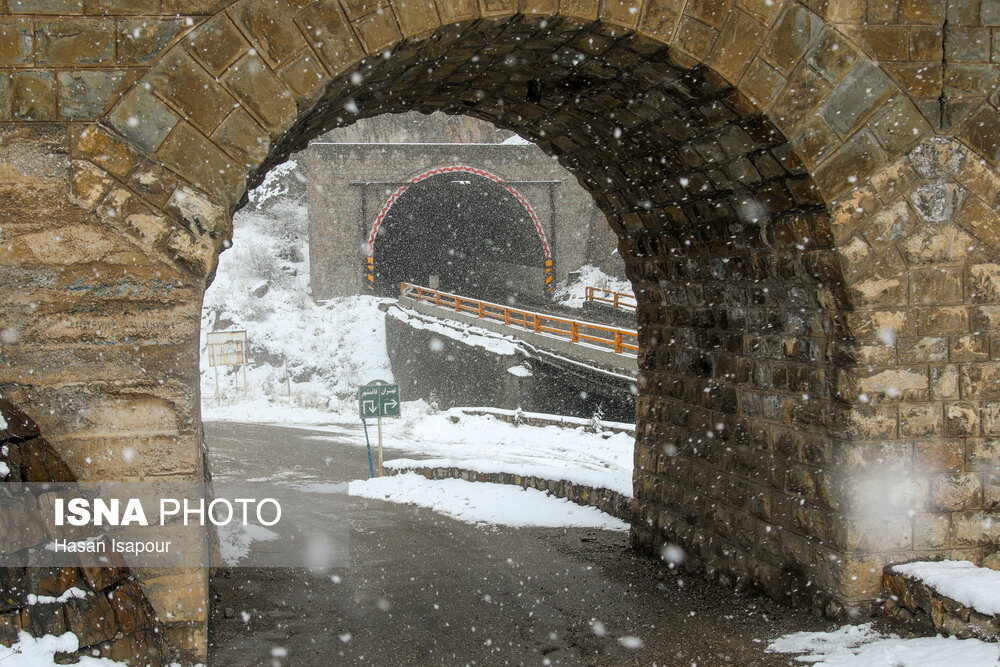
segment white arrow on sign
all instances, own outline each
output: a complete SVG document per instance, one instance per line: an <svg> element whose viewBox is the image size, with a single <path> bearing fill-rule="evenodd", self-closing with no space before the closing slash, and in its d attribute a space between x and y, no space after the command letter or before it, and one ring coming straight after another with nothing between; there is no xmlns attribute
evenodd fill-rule
<svg viewBox="0 0 1000 667"><path fill-rule="evenodd" d="M394 400L388 400L383 402L383 406L391 408L395 408L398 404L398 402Z"/></svg>
<svg viewBox="0 0 1000 667"><path fill-rule="evenodd" d="M367 400L362 402L362 410L366 413L373 413L377 411L377 404L375 401Z"/></svg>

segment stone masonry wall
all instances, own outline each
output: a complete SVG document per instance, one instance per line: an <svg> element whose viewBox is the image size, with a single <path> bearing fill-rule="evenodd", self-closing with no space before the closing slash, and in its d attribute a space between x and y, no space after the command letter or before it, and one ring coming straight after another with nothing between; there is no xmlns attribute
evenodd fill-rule
<svg viewBox="0 0 1000 667"><path fill-rule="evenodd" d="M79 639L79 650L59 655L62 660L75 660L79 656L106 657L132 665L158 667L168 658L169 652L161 634L159 623L136 578L126 566L100 568L96 567L30 568L18 567L0 568L0 644L10 646L18 641L18 633L25 632L36 637L74 632ZM40 434L39 426L7 400L0 398L0 415L7 427L0 429L0 460L9 471L1 482L72 482L76 479L64 462ZM4 528L7 539L23 540L31 534L42 540L37 544L30 542L25 546L38 548L45 540L45 527L17 526L17 517L8 515ZM85 593L62 602L56 600L72 587ZM0 505L6 499L0 484Z"/></svg>
<svg viewBox="0 0 1000 667"><path fill-rule="evenodd" d="M329 129L379 114L410 110L470 115L528 137L573 173L607 216L639 298L642 382L638 412L633 543L648 550L679 542L707 570L747 580L779 597L808 596L832 614L865 607L880 593L882 565L913 556L958 556L996 566L998 534L995 437L997 297L1000 11L995 0L723 0L684 2L669 0L199 0L5 1L0 7L0 284L7 299L0 354L0 391L25 408L80 477L200 477L197 338L201 293L231 235L230 215L266 170ZM153 608L177 611L173 641L193 657L204 656L205 574L190 573L187 580L145 584ZM130 464L119 457L126 447L138 452Z"/></svg>

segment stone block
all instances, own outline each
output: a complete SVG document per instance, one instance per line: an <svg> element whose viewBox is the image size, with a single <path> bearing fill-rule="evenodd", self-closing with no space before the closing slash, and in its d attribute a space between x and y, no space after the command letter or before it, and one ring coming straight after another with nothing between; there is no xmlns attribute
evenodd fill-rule
<svg viewBox="0 0 1000 667"><path fill-rule="evenodd" d="M679 0L648 0L640 25L640 31L660 41L667 42L671 39L682 14L685 3Z"/></svg>
<svg viewBox="0 0 1000 667"><path fill-rule="evenodd" d="M251 168L257 166L266 158L270 145L270 138L267 131L258 124L251 116L241 109L237 109L222 123L213 135L213 139L217 141L221 146L229 148L243 158L244 165Z"/></svg>
<svg viewBox="0 0 1000 667"><path fill-rule="evenodd" d="M302 54L286 64L279 73L280 78L286 83L293 93L297 101L307 104L317 98L321 93L324 85L329 80L321 63L311 50L306 50Z"/></svg>
<svg viewBox="0 0 1000 667"><path fill-rule="evenodd" d="M436 5L443 25L472 19L478 15L479 8L476 0L436 0ZM560 7L560 13L567 16L582 18L593 20L597 18L598 1L594 0L564 0Z"/></svg>
<svg viewBox="0 0 1000 667"><path fill-rule="evenodd" d="M790 73L804 55L822 28L822 21L812 12L796 4L791 4L775 25L768 40L764 45L762 51L763 57L781 72Z"/></svg>
<svg viewBox="0 0 1000 667"><path fill-rule="evenodd" d="M977 408L971 403L964 402L962 403L951 403L946 406L946 427L948 435L958 436L979 435L979 416Z"/></svg>
<svg viewBox="0 0 1000 667"><path fill-rule="evenodd" d="M396 0L392 3L401 30L404 37L422 36L435 28L440 24L433 0ZM554 14L558 7L547 6L545 2L522 3L521 11L525 14L531 14L538 13L548 15Z"/></svg>
<svg viewBox="0 0 1000 667"><path fill-rule="evenodd" d="M972 471L992 471L1000 469L1000 440L993 438L981 438L966 440L966 469ZM983 408L983 428L984 434L992 435L996 432L1000 432L1000 407L995 404L991 404Z"/></svg>
<svg viewBox="0 0 1000 667"><path fill-rule="evenodd" d="M186 37L185 41L188 51L200 61L213 76L218 76L242 55L250 47L237 29L224 13L213 18Z"/></svg>
<svg viewBox="0 0 1000 667"><path fill-rule="evenodd" d="M961 262L969 253L969 249L975 245L975 240L969 235L954 225L944 225L937 227L927 227L912 235L899 245L901 253L907 264L911 266L933 266Z"/></svg>
<svg viewBox="0 0 1000 667"><path fill-rule="evenodd" d="M13 116L16 120L37 121L44 121L55 120L55 79L52 73L45 71L17 71L11 76L10 93L10 102Z"/></svg>
<svg viewBox="0 0 1000 667"><path fill-rule="evenodd" d="M900 435L906 437L920 437L940 434L943 430L942 408L937 402L924 405L908 405L900 407Z"/></svg>
<svg viewBox="0 0 1000 667"><path fill-rule="evenodd" d="M392 11L384 11L370 14L353 22L352 23L366 51L370 55L380 54L389 49L401 40L402 36Z"/></svg>
<svg viewBox="0 0 1000 667"><path fill-rule="evenodd" d="M141 85L133 88L114 109L107 120L114 129L148 154L153 154L180 119L147 89Z"/></svg>
<svg viewBox="0 0 1000 667"><path fill-rule="evenodd" d="M235 202L242 194L245 184L245 173L243 167L206 139L191 126L183 122L178 124L158 150L157 155L164 163L197 187L226 202Z"/></svg>
<svg viewBox="0 0 1000 667"><path fill-rule="evenodd" d="M929 500L934 509L942 511L951 511L977 509L982 506L982 490L979 474L950 474L948 475L936 475L931 478L930 496Z"/></svg>
<svg viewBox="0 0 1000 667"><path fill-rule="evenodd" d="M300 31L285 10L285 4L276 0L265 0L254 2L237 2L231 11L232 18L250 38L259 55L271 66L277 68L307 45Z"/></svg>
<svg viewBox="0 0 1000 667"><path fill-rule="evenodd" d="M11 95L10 78L5 74L0 74L0 121L6 121L11 119Z"/></svg>
<svg viewBox="0 0 1000 667"><path fill-rule="evenodd" d="M679 23L674 43L685 51L701 61L706 60L717 35L716 31L702 23L685 16Z"/></svg>
<svg viewBox="0 0 1000 667"><path fill-rule="evenodd" d="M811 68L804 65L799 65L789 78L786 86L774 103L773 112L780 126L786 135L794 135L799 127L805 123L830 93L831 87Z"/></svg>
<svg viewBox="0 0 1000 667"><path fill-rule="evenodd" d="M742 12L734 11L727 20L717 41L708 62L724 77L730 82L738 82L747 68L749 62L757 48L765 28Z"/></svg>
<svg viewBox="0 0 1000 667"><path fill-rule="evenodd" d="M906 96L901 95L893 99L877 112L869 124L873 133L888 153L892 155L903 153L933 131L924 116Z"/></svg>
<svg viewBox="0 0 1000 667"><path fill-rule="evenodd" d="M287 129L294 121L297 111L297 107L292 94L280 79L275 76L263 61L252 55L247 55L229 69L224 78L225 83L238 97L245 107L258 116L274 132L281 132Z"/></svg>
<svg viewBox="0 0 1000 667"><path fill-rule="evenodd" d="M986 335L979 333L975 333L967 335L953 337L950 342L950 357L952 361L956 363L974 361L983 361L989 359L989 340Z"/></svg>
<svg viewBox="0 0 1000 667"><path fill-rule="evenodd" d="M59 93L59 111L62 118L68 120L90 120L99 118L118 95L124 76L121 71L111 70L78 70L58 73Z"/></svg>
<svg viewBox="0 0 1000 667"><path fill-rule="evenodd" d="M4 20L0 19L0 66L30 64L33 49L34 37L29 24L20 19Z"/></svg>
<svg viewBox="0 0 1000 667"><path fill-rule="evenodd" d="M821 110L821 114L830 126L842 135L847 135L854 129L869 115L886 100L892 88L890 80L878 67L867 60L863 60L854 66L832 92Z"/></svg>
<svg viewBox="0 0 1000 667"><path fill-rule="evenodd" d="M965 61L986 62L990 61L991 41L990 29L982 28L948 27L947 32L947 38L944 42L945 48L945 57L948 62L957 61Z"/></svg>
<svg viewBox="0 0 1000 667"><path fill-rule="evenodd" d="M885 163L885 156L869 132L861 130L834 152L817 170L814 179L827 199L834 199L844 194L866 180Z"/></svg>
<svg viewBox="0 0 1000 667"><path fill-rule="evenodd" d="M134 150L125 143L102 128L91 126L82 131L77 138L74 148L74 156L87 159L118 178L124 178L129 171L135 166L138 157Z"/></svg>
<svg viewBox="0 0 1000 667"><path fill-rule="evenodd" d="M949 533L951 529L949 514L920 513L913 515L913 549L939 549L947 546Z"/></svg>
<svg viewBox="0 0 1000 667"><path fill-rule="evenodd" d="M949 542L951 546L960 547L975 547L982 546L995 548L996 544L1000 541L1000 521L996 520L992 513L975 510L956 512L952 514L952 524Z"/></svg>
<svg viewBox="0 0 1000 667"><path fill-rule="evenodd" d="M961 303L963 294L961 268L936 268L915 270L911 272L910 281L910 301L912 305L929 306L951 305Z"/></svg>
<svg viewBox="0 0 1000 667"><path fill-rule="evenodd" d="M231 97L215 78L210 76L187 55L179 51L172 51L149 72L147 79L158 96L176 106L183 112L192 123L204 132L211 133L236 105L236 101Z"/></svg>
<svg viewBox="0 0 1000 667"><path fill-rule="evenodd" d="M1000 362L984 362L980 363L962 364L961 381L962 397L974 398L985 400L990 400L1000 398Z"/></svg>
<svg viewBox="0 0 1000 667"><path fill-rule="evenodd" d="M927 25L940 26L946 19L946 0L902 0L900 11L900 22L906 25Z"/></svg>
<svg viewBox="0 0 1000 667"><path fill-rule="evenodd" d="M917 332L921 335L926 335L969 332L970 328L969 310L963 306L952 306L950 307L922 308L918 311L917 326Z"/></svg>
<svg viewBox="0 0 1000 667"><path fill-rule="evenodd" d="M69 66L108 64L113 60L115 40L115 27L113 22L104 20L76 18L72 19L48 19L39 21L35 33L37 60L38 65Z"/></svg>
<svg viewBox="0 0 1000 667"><path fill-rule="evenodd" d="M977 197L967 199L956 217L956 222L961 226L995 248L1000 246L1000 227L995 226L1000 224L1000 216L994 208L989 206Z"/></svg>
<svg viewBox="0 0 1000 667"><path fill-rule="evenodd" d="M996 109L988 105L983 105L973 112L968 119L964 122L960 131L960 135L972 148L995 164L1000 158L1000 120Z"/></svg>
<svg viewBox="0 0 1000 667"><path fill-rule="evenodd" d="M983 26L1000 27L1000 4L995 0L981 0L980 11L980 21ZM965 23L971 25L972 20ZM971 8L976 5L970 3Z"/></svg>
<svg viewBox="0 0 1000 667"><path fill-rule="evenodd" d="M184 23L183 19L160 18L156 20L145 18L121 19L117 24L118 34L119 63L130 65L148 65L155 62L182 30Z"/></svg>
<svg viewBox="0 0 1000 667"><path fill-rule="evenodd" d="M360 59L363 55L363 51L338 3L333 0L321 0L303 11L300 18L306 35L323 58L332 73L340 72ZM444 5L457 5L445 1ZM473 1L471 7L476 8ZM447 21L442 14L442 20Z"/></svg>

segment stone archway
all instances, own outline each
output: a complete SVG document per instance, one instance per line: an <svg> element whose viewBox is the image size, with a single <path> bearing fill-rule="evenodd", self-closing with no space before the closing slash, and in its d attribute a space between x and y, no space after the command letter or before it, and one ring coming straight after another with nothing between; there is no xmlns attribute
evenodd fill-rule
<svg viewBox="0 0 1000 667"><path fill-rule="evenodd" d="M465 165L452 165L428 170L410 179L389 196L377 215L369 233L366 266L368 287L394 295L400 281L417 281L432 273L445 271L454 276L440 288L467 294L480 294L485 297L498 276L509 276L506 289L489 296L496 298L515 293L538 296L551 289L553 277L553 262L548 240L537 215L528 200L510 184L488 171ZM447 218L443 220L425 219L429 211L419 214L427 233L412 229L409 238L402 241L403 248L413 248L420 245L426 235L434 231L447 237L429 239L425 254L439 254L438 268L432 263L422 272L399 266L400 258L395 257L388 262L375 263L376 245L391 210L406 216L400 209L416 207L413 186L453 181L452 176L459 177L462 185L474 186L475 195L455 190L450 196L418 186L416 196L428 201L423 207ZM488 249L479 246L472 237L478 235L490 240ZM455 208L445 212L443 198L456 199L447 206ZM456 257L456 252L470 255L471 262ZM392 265L391 278L382 268L383 264ZM446 265L459 261L463 265L448 269ZM481 269L486 271L481 280L475 279ZM449 220L457 215L463 218L459 223ZM456 285L466 285L465 291ZM409 196L398 206L402 197Z"/></svg>
<svg viewBox="0 0 1000 667"><path fill-rule="evenodd" d="M408 2L244 0L197 4L193 16L175 16L173 4L142 30L131 31L131 8L110 3L93 17L52 17L24 5L7 11L40 24L37 53L25 55L17 39L0 82L4 174L0 262L10 303L0 388L38 421L74 470L83 477L200 476L197 335L201 294L231 233L230 214L265 171L324 130L367 116L409 109L474 115L532 139L576 175L609 218L639 300L640 360L633 543L652 552L675 541L687 549L690 565L755 584L778 598L801 596L832 614L866 606L879 595L882 565L914 556L958 555L997 566L996 354L991 343L1000 301L997 110L987 97L998 67L971 50L961 64L943 65L945 17L900 1L866 13L862 3L734 2L672 4L658 1ZM171 639L195 656L204 650L205 577L197 572L146 581L152 603L176 609ZM949 29L989 30L998 18L970 2ZM138 455L126 465L112 454L139 441ZM941 67L940 85L915 73Z"/></svg>

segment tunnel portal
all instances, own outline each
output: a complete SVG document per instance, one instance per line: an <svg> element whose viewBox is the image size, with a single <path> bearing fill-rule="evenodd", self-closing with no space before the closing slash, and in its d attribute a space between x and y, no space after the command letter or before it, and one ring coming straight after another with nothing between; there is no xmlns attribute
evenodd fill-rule
<svg viewBox="0 0 1000 667"><path fill-rule="evenodd" d="M397 295L401 281L428 286L434 276L440 289L458 294L504 302L528 298L536 299L546 291L546 268L551 267L549 246L535 214L527 202L514 188L489 173L463 168L436 171L432 175L418 178L396 191L383 208L372 231L370 285L378 295Z"/></svg>

